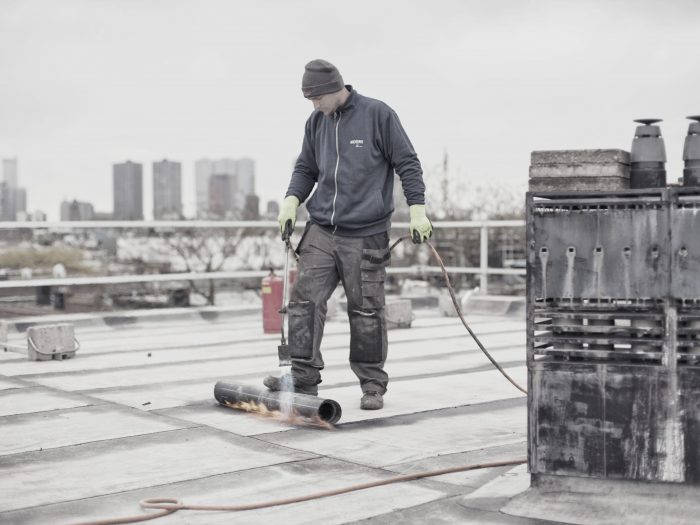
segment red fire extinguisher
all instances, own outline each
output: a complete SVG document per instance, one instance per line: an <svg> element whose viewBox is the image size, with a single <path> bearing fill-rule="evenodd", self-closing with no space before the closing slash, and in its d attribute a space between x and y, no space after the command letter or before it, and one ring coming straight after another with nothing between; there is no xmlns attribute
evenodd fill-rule
<svg viewBox="0 0 700 525"><path fill-rule="evenodd" d="M263 326L263 330L265 334L276 333L280 333L281 330L282 316L279 312L282 306L283 286L283 279L275 274L271 268L270 274L262 279L262 286L261 290L262 300Z"/></svg>
<svg viewBox="0 0 700 525"><path fill-rule="evenodd" d="M281 333L282 316L279 311L282 307L284 282L283 278L275 274L274 270L270 269L270 274L262 279L261 293L262 299L263 327L264 334ZM289 286L293 285L297 272L296 268L289 269Z"/></svg>

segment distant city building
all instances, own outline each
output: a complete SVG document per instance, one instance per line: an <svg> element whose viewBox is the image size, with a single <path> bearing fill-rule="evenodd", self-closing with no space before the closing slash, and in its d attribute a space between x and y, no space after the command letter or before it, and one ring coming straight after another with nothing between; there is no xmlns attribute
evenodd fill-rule
<svg viewBox="0 0 700 525"><path fill-rule="evenodd" d="M214 174L224 174L228 175L235 176L237 172L237 161L233 159L229 158L224 158L213 161L212 165Z"/></svg>
<svg viewBox="0 0 700 525"><path fill-rule="evenodd" d="M93 205L88 202L83 202L77 200L63 201L60 208L60 221L86 221L95 219L95 211Z"/></svg>
<svg viewBox="0 0 700 525"><path fill-rule="evenodd" d="M26 189L9 186L7 182L3 181L0 184L0 219L4 221L13 221L17 220L17 215L21 213L26 213Z"/></svg>
<svg viewBox="0 0 700 525"><path fill-rule="evenodd" d="M218 189L216 191L212 191L212 184L209 185L209 217L214 218L239 218L236 213L236 208L240 209L240 201L236 199L237 185L237 163L234 159L226 158L212 161L212 172L211 177L217 176L217 182L214 183L213 187ZM226 192L226 195L218 194L219 191Z"/></svg>
<svg viewBox="0 0 700 525"><path fill-rule="evenodd" d="M202 159L195 161L195 182L196 204L196 218L207 218L209 210L209 179L213 173L213 164L211 160L207 159Z"/></svg>
<svg viewBox="0 0 700 525"><path fill-rule="evenodd" d="M14 199L13 190L4 180L0 182L0 220L7 221L15 220L14 205Z"/></svg>
<svg viewBox="0 0 700 525"><path fill-rule="evenodd" d="M245 215L246 197L255 193L255 162L249 158L242 158L237 160L229 158L218 159L218 160L202 159L195 161L195 179L197 207L197 218L218 217L240 217ZM226 197L211 193L210 178L215 175L230 177L226 185L230 194ZM222 212L220 208L225 201L228 207ZM213 187L220 187L224 184L220 181L215 183Z"/></svg>
<svg viewBox="0 0 700 525"><path fill-rule="evenodd" d="M259 205L259 197L254 194L250 194L245 196L245 205L243 211L242 218L245 220L260 220Z"/></svg>
<svg viewBox="0 0 700 525"><path fill-rule="evenodd" d="M27 213L26 211L18 212L16 220L19 222L46 222L47 218L46 214L42 210L37 210L33 213Z"/></svg>
<svg viewBox="0 0 700 525"><path fill-rule="evenodd" d="M183 218L182 209L181 182L181 163L169 161L164 159L163 161L153 163L153 198L154 206L153 211L154 219L158 220L171 219L179 219Z"/></svg>
<svg viewBox="0 0 700 525"><path fill-rule="evenodd" d="M218 175L226 175L230 177L230 193L229 200L230 204L224 216L228 218L240 218L245 204L244 197L239 191L238 172L238 163L235 159L225 158L223 159L215 160L213 164L213 174ZM210 203L212 196L210 195Z"/></svg>
<svg viewBox="0 0 700 525"><path fill-rule="evenodd" d="M113 218L116 220L143 220L144 216L143 211L143 192L142 165L128 160L127 162L113 165L113 195L114 207Z"/></svg>
<svg viewBox="0 0 700 525"><path fill-rule="evenodd" d="M214 174L209 177L209 195L208 216L215 218L232 218L233 211L232 200L233 193L232 188L235 183L234 177L226 174Z"/></svg>
<svg viewBox="0 0 700 525"><path fill-rule="evenodd" d="M16 158L6 158L2 160L2 178L0 181L0 220L13 221L17 220L18 214L23 214L22 217L26 215L27 201L27 196L26 189L18 186L18 162Z"/></svg>
<svg viewBox="0 0 700 525"><path fill-rule="evenodd" d="M237 170L237 163L234 159L226 158L216 160L202 159L195 161L195 178L197 205L197 218L203 218L218 217L220 218L233 213L235 205L234 195L236 191L237 184L235 179ZM212 195L210 190L211 186L210 180L213 175L224 175L230 178L226 185L227 190L230 194L225 197L218 195ZM223 201L227 203L227 209L222 213L220 207ZM213 185L220 188L223 183L221 179ZM212 205L216 208L212 210Z"/></svg>
<svg viewBox="0 0 700 525"><path fill-rule="evenodd" d="M15 213L26 212L27 208L27 193L26 188L21 187L17 187L14 192L15 196Z"/></svg>
<svg viewBox="0 0 700 525"><path fill-rule="evenodd" d="M255 163L253 159L249 158L242 158L237 161L237 173L239 177L239 187L246 195L255 193Z"/></svg>
<svg viewBox="0 0 700 525"><path fill-rule="evenodd" d="M265 214L265 218L269 220L275 220L279 214L279 202L272 200L267 202L266 210Z"/></svg>

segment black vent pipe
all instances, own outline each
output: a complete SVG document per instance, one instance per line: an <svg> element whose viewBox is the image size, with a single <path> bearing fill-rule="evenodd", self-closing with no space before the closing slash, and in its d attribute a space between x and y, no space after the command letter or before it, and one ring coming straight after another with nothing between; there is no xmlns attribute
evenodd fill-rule
<svg viewBox="0 0 700 525"><path fill-rule="evenodd" d="M683 155L684 164L683 181L683 186L700 186L700 116L690 116L686 118L694 121L689 124L688 132L685 141Z"/></svg>
<svg viewBox="0 0 700 525"><path fill-rule="evenodd" d="M630 181L630 187L633 189L666 187L666 171L665 167L666 159L665 145L660 131L660 127L655 125L661 119L639 119L634 121L643 125L636 127L635 136L632 143L630 158L631 162Z"/></svg>

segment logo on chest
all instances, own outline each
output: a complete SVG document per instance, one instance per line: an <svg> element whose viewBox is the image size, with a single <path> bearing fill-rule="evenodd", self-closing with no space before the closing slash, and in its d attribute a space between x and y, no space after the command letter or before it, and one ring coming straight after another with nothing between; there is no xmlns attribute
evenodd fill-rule
<svg viewBox="0 0 700 525"><path fill-rule="evenodd" d="M350 145L351 145L357 148L362 148L364 143L363 139L354 139L350 140Z"/></svg>

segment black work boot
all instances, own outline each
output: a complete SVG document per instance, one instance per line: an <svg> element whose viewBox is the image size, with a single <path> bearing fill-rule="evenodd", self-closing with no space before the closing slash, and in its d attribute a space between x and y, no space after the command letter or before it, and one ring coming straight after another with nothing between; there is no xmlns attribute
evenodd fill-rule
<svg viewBox="0 0 700 525"><path fill-rule="evenodd" d="M272 391L294 391L294 393L314 396L318 396L318 387L315 385L304 385L294 384L292 374L284 374L278 377L270 375L265 377L263 380L263 385Z"/></svg>
<svg viewBox="0 0 700 525"><path fill-rule="evenodd" d="M368 391L364 393L361 399L361 404L360 408L364 410L375 410L383 408L383 396L379 392L373 391Z"/></svg>

